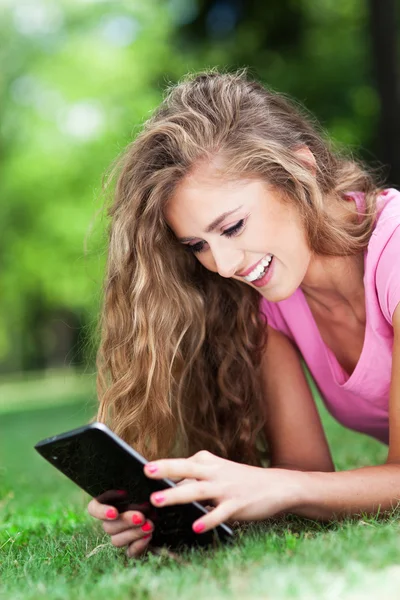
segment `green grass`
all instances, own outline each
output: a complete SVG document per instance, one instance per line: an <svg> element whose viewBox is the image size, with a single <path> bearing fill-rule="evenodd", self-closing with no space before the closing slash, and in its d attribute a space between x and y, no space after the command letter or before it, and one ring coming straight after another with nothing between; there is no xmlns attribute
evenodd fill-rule
<svg viewBox="0 0 400 600"><path fill-rule="evenodd" d="M338 598L342 599L397 598L400 582L400 530L397 514L381 518L349 519L341 523L321 524L291 515L277 522L250 523L238 531L236 544L216 550L193 550L173 556L167 554L151 555L139 561L127 560L123 549L114 548L98 523L86 514L88 497L43 460L32 448L39 439L84 424L93 414L93 403L76 394L68 397L63 393L57 406L36 403L36 407L4 411L0 417L0 598L13 600L54 599L139 600L174 598L218 599L267 598ZM366 437L343 429L321 410L337 469L344 469L383 462L386 457L386 447Z"/></svg>

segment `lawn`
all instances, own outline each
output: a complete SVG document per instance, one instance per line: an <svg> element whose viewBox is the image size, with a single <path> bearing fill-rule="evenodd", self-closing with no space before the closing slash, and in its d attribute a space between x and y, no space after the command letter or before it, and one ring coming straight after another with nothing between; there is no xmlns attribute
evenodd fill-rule
<svg viewBox="0 0 400 600"><path fill-rule="evenodd" d="M216 550L192 550L176 555L149 555L141 561L127 560L123 549L114 548L98 523L86 514L87 496L49 465L32 448L39 439L84 424L93 416L94 404L86 394L55 397L54 403L35 401L31 406L26 400L33 382L15 388L13 408L0 407L0 598L13 600L42 598L53 599L139 600L174 598L218 599L299 598L333 599L398 598L400 582L400 544L399 513L383 518L362 517L331 524L321 524L291 516L280 521L249 524L236 532L237 540L233 547ZM322 411L337 470L384 462L387 447L364 436L345 430ZM22 403L18 403L18 396L25 398Z"/></svg>

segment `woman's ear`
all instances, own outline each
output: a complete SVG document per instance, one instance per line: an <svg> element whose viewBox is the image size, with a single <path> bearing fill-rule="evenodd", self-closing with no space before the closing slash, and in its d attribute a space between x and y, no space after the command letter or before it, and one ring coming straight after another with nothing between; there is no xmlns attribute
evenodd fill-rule
<svg viewBox="0 0 400 600"><path fill-rule="evenodd" d="M294 152L298 157L301 162L306 166L315 177L316 174L317 166L315 158L313 154L306 144L295 149Z"/></svg>

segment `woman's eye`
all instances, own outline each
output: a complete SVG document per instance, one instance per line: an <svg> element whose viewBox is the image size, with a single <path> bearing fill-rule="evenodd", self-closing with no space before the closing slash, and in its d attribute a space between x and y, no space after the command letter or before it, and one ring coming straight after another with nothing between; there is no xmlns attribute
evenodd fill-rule
<svg viewBox="0 0 400 600"><path fill-rule="evenodd" d="M186 250L192 253L200 253L203 249L203 242L200 242L193 245L189 245L187 244L184 246L185 250Z"/></svg>
<svg viewBox="0 0 400 600"><path fill-rule="evenodd" d="M244 223L244 219L242 219L232 227L224 231L221 235L225 235L227 237L231 237L240 231L243 227ZM186 244L185 247L186 250L192 253L199 253L203 251L204 243L201 242L191 245Z"/></svg>
<svg viewBox="0 0 400 600"><path fill-rule="evenodd" d="M223 234L223 235L227 235L225 236L230 237L242 229L244 223L244 219L241 219L238 223L229 229L224 231Z"/></svg>

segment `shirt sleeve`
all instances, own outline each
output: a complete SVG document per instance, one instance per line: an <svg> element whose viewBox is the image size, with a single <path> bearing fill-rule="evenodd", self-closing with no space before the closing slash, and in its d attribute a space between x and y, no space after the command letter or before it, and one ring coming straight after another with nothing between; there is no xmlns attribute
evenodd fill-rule
<svg viewBox="0 0 400 600"><path fill-rule="evenodd" d="M393 313L400 301L400 226L397 226L390 237L381 254L376 269L376 285L379 302L383 314L388 322L392 324Z"/></svg>

